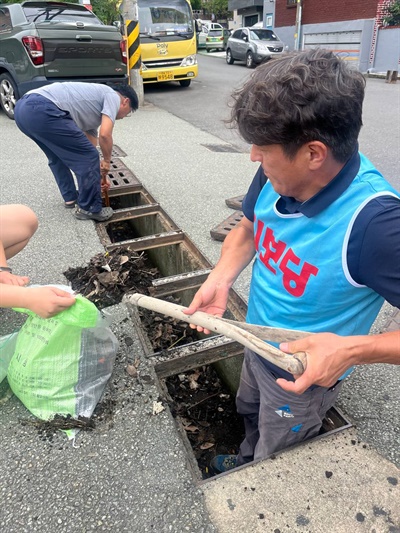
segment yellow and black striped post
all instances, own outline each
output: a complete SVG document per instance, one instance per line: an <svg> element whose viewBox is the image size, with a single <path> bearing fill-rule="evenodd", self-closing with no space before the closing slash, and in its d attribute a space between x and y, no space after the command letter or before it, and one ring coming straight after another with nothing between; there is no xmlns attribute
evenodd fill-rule
<svg viewBox="0 0 400 533"><path fill-rule="evenodd" d="M141 63L140 36L139 38L139 22L134 20L127 20L126 23L127 48L128 56L128 60L129 70L136 69L140 69Z"/></svg>

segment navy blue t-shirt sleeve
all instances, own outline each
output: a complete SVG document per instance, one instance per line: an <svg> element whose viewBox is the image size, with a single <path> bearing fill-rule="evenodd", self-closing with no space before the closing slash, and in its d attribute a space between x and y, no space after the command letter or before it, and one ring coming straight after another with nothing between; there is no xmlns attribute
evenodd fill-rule
<svg viewBox="0 0 400 533"><path fill-rule="evenodd" d="M392 196L381 196L370 201L362 210L357 217L350 235L347 256L349 271L352 277L357 283L368 286L387 300L391 305L400 308L400 199Z"/></svg>
<svg viewBox="0 0 400 533"><path fill-rule="evenodd" d="M254 220L254 210L257 199L259 195L267 180L265 175L261 166L260 166L254 177L246 195L243 200L242 205L242 210L247 219L249 219L252 223Z"/></svg>

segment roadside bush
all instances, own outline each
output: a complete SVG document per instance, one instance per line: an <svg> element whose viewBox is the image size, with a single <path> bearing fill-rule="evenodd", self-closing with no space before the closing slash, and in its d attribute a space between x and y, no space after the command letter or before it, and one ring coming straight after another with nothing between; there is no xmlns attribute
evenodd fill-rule
<svg viewBox="0 0 400 533"><path fill-rule="evenodd" d="M396 26L400 25L400 0L394 0L394 2L389 5L387 9L388 14L387 15L383 20L384 24L387 26Z"/></svg>

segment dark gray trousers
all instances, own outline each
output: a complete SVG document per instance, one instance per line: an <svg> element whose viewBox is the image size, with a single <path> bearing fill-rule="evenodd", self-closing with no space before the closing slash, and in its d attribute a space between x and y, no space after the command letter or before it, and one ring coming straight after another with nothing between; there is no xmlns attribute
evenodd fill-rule
<svg viewBox="0 0 400 533"><path fill-rule="evenodd" d="M340 391L342 382L331 388L317 387L300 395L286 392L276 383L276 379L260 360L254 352L246 349L242 370L240 384L236 399L237 411L244 417L245 429L245 439L241 444L237 462L238 466L251 461L264 458L271 454L317 435L321 427L323 419L326 413L334 404Z"/></svg>

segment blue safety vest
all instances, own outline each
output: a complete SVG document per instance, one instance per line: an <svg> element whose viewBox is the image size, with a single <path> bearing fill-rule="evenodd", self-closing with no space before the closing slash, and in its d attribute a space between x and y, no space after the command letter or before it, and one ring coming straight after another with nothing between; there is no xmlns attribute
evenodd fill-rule
<svg viewBox="0 0 400 533"><path fill-rule="evenodd" d="M350 275L347 264L347 250L349 238L356 217L368 202L381 195L392 195L398 197L397 193L375 168L366 157L360 154L360 168L352 183L331 205L315 216L308 218L301 213L285 214L279 212L276 206L279 196L268 181L261 191L255 206L254 234L256 251L249 297L247 322L255 324L316 332L331 332L342 335L352 335L367 334L383 303L383 298L368 287L356 283Z"/></svg>

